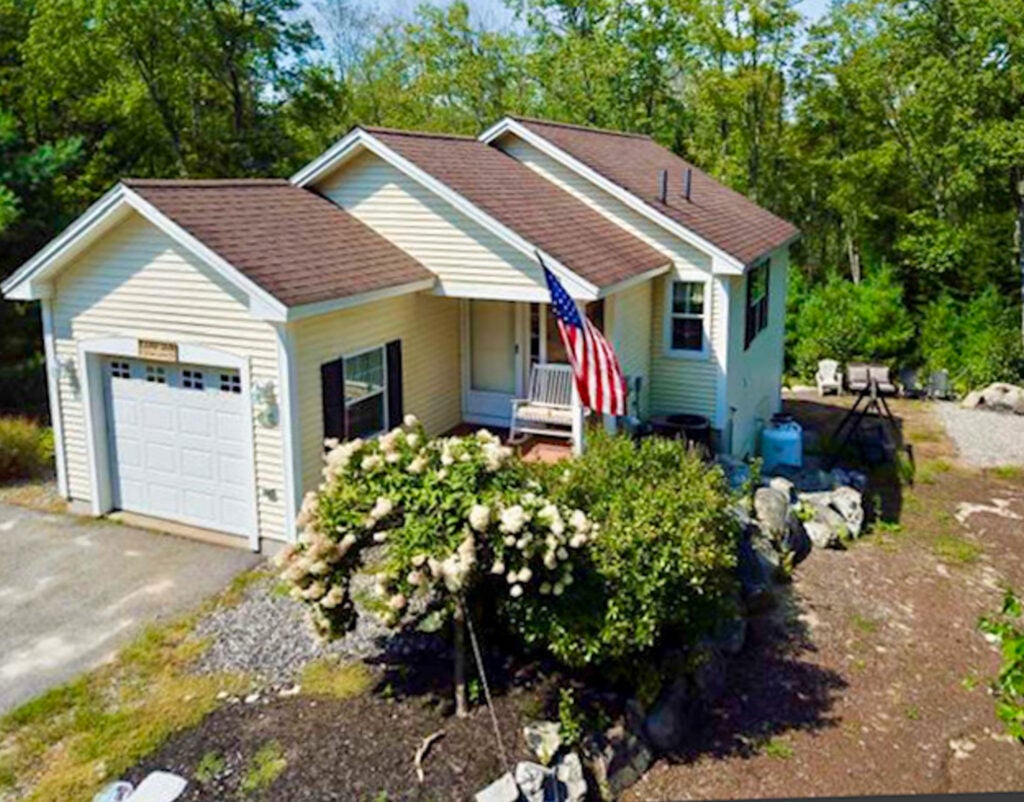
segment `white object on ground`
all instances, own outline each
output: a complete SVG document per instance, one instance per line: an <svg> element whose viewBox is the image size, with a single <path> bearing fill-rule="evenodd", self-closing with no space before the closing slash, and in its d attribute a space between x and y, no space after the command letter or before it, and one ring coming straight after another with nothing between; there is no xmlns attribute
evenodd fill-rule
<svg viewBox="0 0 1024 802"><path fill-rule="evenodd" d="M1012 520L1021 520L1022 516L1010 509L1011 500L992 498L992 506L966 502L962 502L957 505L955 516L956 520L962 525L966 525L967 519L975 514L985 513Z"/></svg>
<svg viewBox="0 0 1024 802"><path fill-rule="evenodd" d="M180 776L167 772L158 771L151 773L141 782L136 790L127 798L126 802L173 802L181 796L187 786L187 781Z"/></svg>
<svg viewBox="0 0 1024 802"><path fill-rule="evenodd" d="M132 793L133 789L132 784L124 781L116 781L103 787L93 798L92 802L123 802Z"/></svg>

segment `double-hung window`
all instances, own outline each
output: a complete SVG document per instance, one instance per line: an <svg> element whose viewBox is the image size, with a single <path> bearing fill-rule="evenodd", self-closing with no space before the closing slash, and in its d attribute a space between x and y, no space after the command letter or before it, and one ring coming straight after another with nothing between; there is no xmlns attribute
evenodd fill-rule
<svg viewBox="0 0 1024 802"><path fill-rule="evenodd" d="M747 275L747 295L745 329L745 347L749 347L752 342L762 330L766 328L768 322L769 300L769 262L765 261L751 269Z"/></svg>
<svg viewBox="0 0 1024 802"><path fill-rule="evenodd" d="M705 352L705 344L706 286L704 282L681 281L672 281L670 285L667 342L669 352L681 355L698 355Z"/></svg>
<svg viewBox="0 0 1024 802"><path fill-rule="evenodd" d="M346 430L348 438L373 436L387 429L387 377L385 347L378 347L344 358L344 383Z"/></svg>

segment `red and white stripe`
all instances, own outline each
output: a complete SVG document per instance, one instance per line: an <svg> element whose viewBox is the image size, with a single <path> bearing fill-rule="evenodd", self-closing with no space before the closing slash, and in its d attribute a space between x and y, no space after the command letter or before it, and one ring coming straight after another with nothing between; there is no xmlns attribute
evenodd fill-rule
<svg viewBox="0 0 1024 802"><path fill-rule="evenodd" d="M581 402L586 407L598 413L619 416L626 415L626 382L614 350L597 327L581 313L584 327L582 331L576 326L570 325L558 319L557 325L570 360Z"/></svg>

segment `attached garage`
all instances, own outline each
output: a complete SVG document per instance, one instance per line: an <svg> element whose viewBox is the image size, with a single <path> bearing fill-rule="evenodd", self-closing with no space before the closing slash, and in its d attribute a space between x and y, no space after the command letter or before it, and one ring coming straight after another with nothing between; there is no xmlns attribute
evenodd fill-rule
<svg viewBox="0 0 1024 802"><path fill-rule="evenodd" d="M344 389L322 385L321 364L338 364L352 353L353 344L325 334L354 307L369 309L371 300L402 305L401 325L381 345L390 348L390 374L381 393L392 417L400 417L403 363L396 338L415 332L416 311L431 311L423 325L437 325L437 309L451 309L451 342L457 347L456 304L440 298L411 299L436 283L431 272L327 199L281 180L151 181L123 181L13 276L2 288L9 297L41 301L59 488L74 511L99 516L119 512L134 523L260 550L292 540L303 489L303 442L310 441L309 458L318 464L325 432L320 402L347 399L356 383L355 372ZM411 368L417 377L425 364L436 375L436 359L422 355L436 339L422 338L423 346L410 348ZM320 355L305 390L298 388L299 353ZM297 417L301 399L316 399L303 421ZM382 320L359 330L380 333ZM451 390L458 398L457 376Z"/></svg>
<svg viewBox="0 0 1024 802"><path fill-rule="evenodd" d="M104 401L110 463L111 501L114 508L227 533L246 535L256 529L254 461L251 419L238 370L206 365L178 365L115 357L104 359Z"/></svg>

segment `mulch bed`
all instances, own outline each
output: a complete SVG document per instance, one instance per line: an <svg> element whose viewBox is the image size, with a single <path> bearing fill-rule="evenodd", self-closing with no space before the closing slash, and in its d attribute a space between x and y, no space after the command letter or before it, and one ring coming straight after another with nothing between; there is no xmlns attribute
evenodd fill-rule
<svg viewBox="0 0 1024 802"><path fill-rule="evenodd" d="M192 730L176 735L126 777L137 784L150 770L171 770L191 780L182 802L222 802L226 799L277 800L320 802L324 800L466 800L503 773L490 716L483 703L475 705L469 717L460 719L451 714L450 694L444 686L451 664L416 667L416 687L401 687L411 671L380 670L375 690L347 700L310 696L276 697L250 704L238 702L221 707ZM531 758L522 737L522 724L538 715L546 697L543 684L522 678L519 684L495 697L495 705L509 762ZM270 786L246 795L240 788L253 756L270 742L277 742L288 766ZM224 760L224 768L213 781L203 784L194 779L197 766L213 750ZM424 738L441 729L445 736L433 743L423 761L424 783L418 782L413 759Z"/></svg>

